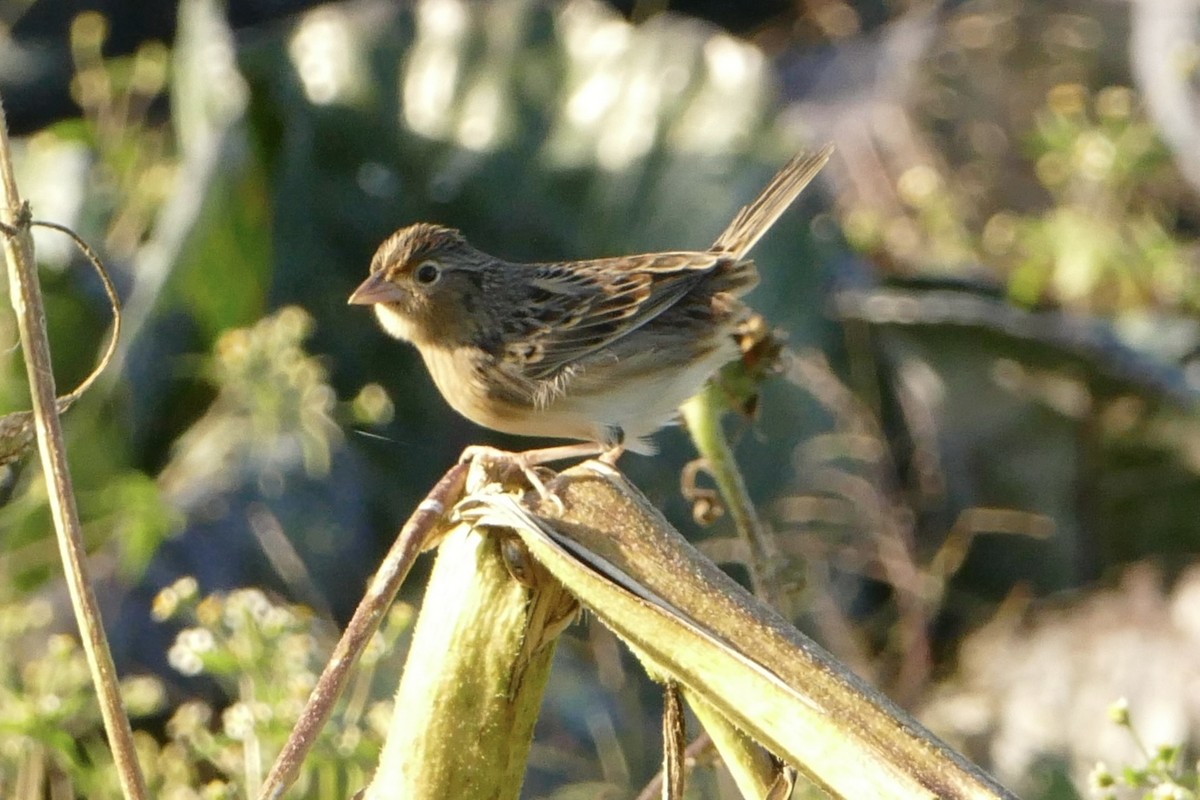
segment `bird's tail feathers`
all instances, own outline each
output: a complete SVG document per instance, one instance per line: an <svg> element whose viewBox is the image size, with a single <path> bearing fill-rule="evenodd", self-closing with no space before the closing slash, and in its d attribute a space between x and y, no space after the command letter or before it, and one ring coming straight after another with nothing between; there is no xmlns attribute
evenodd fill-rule
<svg viewBox="0 0 1200 800"><path fill-rule="evenodd" d="M728 253L736 259L741 259L770 228L818 173L829 159L834 149L832 144L827 144L814 154L800 153L783 167L753 202L741 209L727 228L718 238L712 247L712 251Z"/></svg>

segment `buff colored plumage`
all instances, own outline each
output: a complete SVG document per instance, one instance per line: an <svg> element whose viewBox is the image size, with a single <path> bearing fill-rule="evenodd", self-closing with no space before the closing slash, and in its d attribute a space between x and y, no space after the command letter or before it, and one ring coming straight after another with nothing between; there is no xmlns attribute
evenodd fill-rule
<svg viewBox="0 0 1200 800"><path fill-rule="evenodd" d="M457 230L420 222L395 232L376 251L367 280L352 294L349 303L373 305L385 331L416 346L441 394L454 409L480 425L508 433L580 440L589 444L531 452L533 463L579 454L606 453L611 460L624 449L653 453L648 437L673 418L679 405L695 393L716 370L739 353L732 333L748 312L738 298L757 284L757 270L745 256L828 161L831 146L813 155L800 155L789 162L707 250L657 253L568 262L523 264L504 261L473 248Z"/></svg>

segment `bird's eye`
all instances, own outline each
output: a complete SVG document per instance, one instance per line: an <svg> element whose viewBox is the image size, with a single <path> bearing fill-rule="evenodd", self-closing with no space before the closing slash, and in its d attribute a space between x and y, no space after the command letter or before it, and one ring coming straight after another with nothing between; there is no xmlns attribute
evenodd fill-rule
<svg viewBox="0 0 1200 800"><path fill-rule="evenodd" d="M441 270L439 266L432 262L425 262L418 267L414 274L415 278L418 283L425 285L431 285L437 282L441 274Z"/></svg>

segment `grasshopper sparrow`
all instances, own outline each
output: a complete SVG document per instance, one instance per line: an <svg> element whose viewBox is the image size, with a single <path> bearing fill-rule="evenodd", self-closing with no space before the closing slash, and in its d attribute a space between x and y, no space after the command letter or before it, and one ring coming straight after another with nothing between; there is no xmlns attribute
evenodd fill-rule
<svg viewBox="0 0 1200 800"><path fill-rule="evenodd" d="M745 256L825 164L833 149L827 146L815 154L794 157L706 250L665 252L576 261L524 264L505 261L475 249L457 230L422 222L391 234L374 255L369 276L348 299L351 304L372 305L385 331L416 346L442 395L457 412L482 426L515 434L581 441L513 455L528 475L531 465L557 459L601 454L610 464L624 450L653 453L648 437L673 419L677 409L721 366L739 355L733 332L749 313L738 298L757 284L757 268Z"/></svg>

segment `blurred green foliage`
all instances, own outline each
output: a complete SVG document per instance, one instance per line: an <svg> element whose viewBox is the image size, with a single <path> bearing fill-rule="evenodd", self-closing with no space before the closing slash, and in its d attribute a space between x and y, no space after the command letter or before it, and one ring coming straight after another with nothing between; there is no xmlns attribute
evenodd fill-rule
<svg viewBox="0 0 1200 800"><path fill-rule="evenodd" d="M441 401L412 350L383 336L368 313L344 306L378 243L396 227L424 218L462 228L480 248L517 261L705 246L788 155L828 134L841 154L826 176L836 196L788 215L755 251L764 283L750 298L800 355L782 381L768 381L757 415L730 421L752 493L768 512L780 540L779 578L812 608L798 621L881 685L912 703L953 663L954 643L1020 583L1041 591L1078 587L1148 556L1176 571L1200 549L1200 436L1185 361L1196 344L1195 206L1116 54L1128 27L1107 10L979 0L949 8L933 27L910 93L884 98L862 129L845 127L862 96L780 97L765 50L691 21L656 15L635 27L595 2L467 4L451 0L330 5L236 37L210 0L184 0L174 45L148 44L124 59L104 58L105 20L83 13L71 31L80 119L62 122L20 142L20 181L38 216L70 224L101 249L125 300L126 335L114 369L67 416L67 435L85 529L117 617L112 634L121 666L167 673L168 635L147 621L151 598L186 574L200 581L182 602L199 626L170 652L214 678L231 706L183 699L204 691L183 680L170 696L171 723L142 738L159 787L188 785L202 797L232 796L255 779L241 769L251 728L264 764L322 652L304 612L247 594L199 602L208 592L258 584L344 619L387 539L466 444L524 445L461 421ZM23 721L0 728L5 771L25 769L17 753L26 742L91 792L85 764L103 761L72 644L45 634L58 568L41 478L32 459L5 472L0 516L0 622L31 620L0 638L34 645L8 648L1 689ZM657 767L655 695L603 632L590 631L562 649L528 783L534 792L632 791ZM38 235L58 382L67 387L89 370L108 321L100 288L59 241ZM663 433L663 455L621 464L655 502L737 572L738 555L723 526L691 524L677 476L692 452L678 431ZM351 733L331 732L307 796L342 794L369 768L363 708ZM803 31L849 42L868 11L837 1L812 11ZM0 411L28 407L19 351L0 349ZM763 48L796 43L794 30L761 33ZM886 74L888 48L867 39L871 64ZM17 341L12 313L0 309L0 343ZM813 47L813 84L836 54ZM63 664L59 685L35 674L42 663ZM718 778L703 779L703 796L728 796ZM298 647L296 664L273 654Z"/></svg>
<svg viewBox="0 0 1200 800"><path fill-rule="evenodd" d="M165 736L138 735L137 745L151 795L163 798L227 798L254 796L266 766L282 746L333 646L335 631L303 607L274 602L253 588L201 597L194 579L183 578L161 591L152 610L157 621L189 624L177 633L168 657L177 674L207 677L218 681L230 701L217 709L199 698L168 706L169 687L153 676L127 678L122 684L124 705L135 723L150 723ZM50 633L54 615L44 600L0 607L4 641L18 646L5 649L0 665L0 772L17 798L27 796L38 774L61 774L79 795L102 799L123 797L99 725L99 716L84 655L72 636ZM366 650L351 689L319 739L297 782L300 796L342 797L364 784L377 756L391 714L389 701L380 698L390 685L373 686L377 670L386 677L398 669L400 636L410 628L413 610L397 603Z"/></svg>

